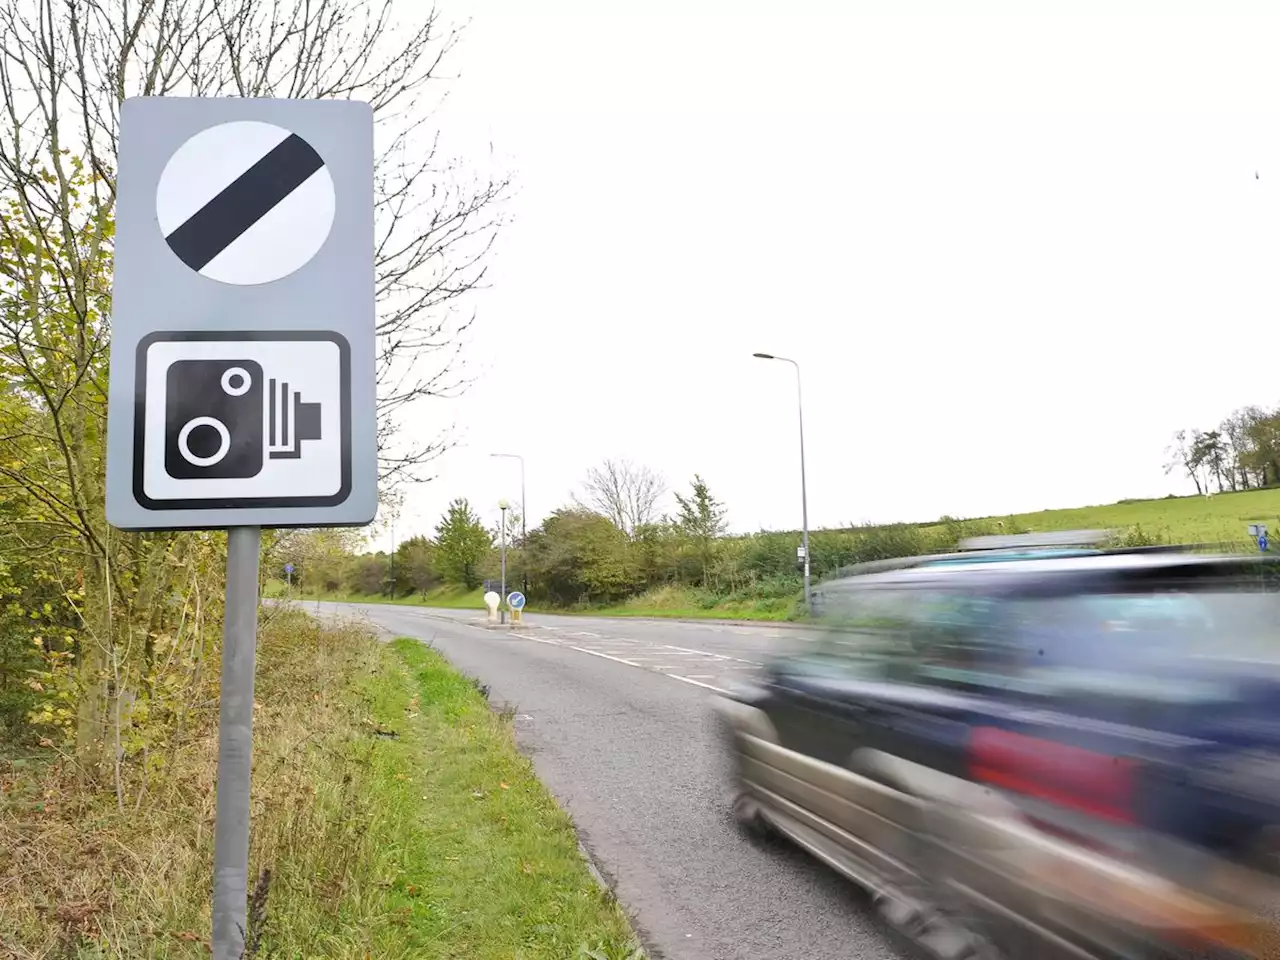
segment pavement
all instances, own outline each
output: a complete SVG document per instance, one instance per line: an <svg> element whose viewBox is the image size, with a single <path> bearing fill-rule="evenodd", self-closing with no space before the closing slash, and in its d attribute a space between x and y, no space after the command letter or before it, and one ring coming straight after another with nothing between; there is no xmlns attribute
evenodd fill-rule
<svg viewBox="0 0 1280 960"><path fill-rule="evenodd" d="M781 645L811 643L804 631L780 625L657 621L527 614L521 626L490 630L481 612L386 605L304 604L303 609L370 622L386 635L412 637L433 645L457 667L489 687L491 701L514 712L518 745L533 762L538 775L572 817L589 856L629 912L652 958L674 960L906 960L914 955L872 915L860 891L806 855L784 843L748 841L734 825L728 811L729 774L710 703L713 692L750 677L768 651Z"/></svg>

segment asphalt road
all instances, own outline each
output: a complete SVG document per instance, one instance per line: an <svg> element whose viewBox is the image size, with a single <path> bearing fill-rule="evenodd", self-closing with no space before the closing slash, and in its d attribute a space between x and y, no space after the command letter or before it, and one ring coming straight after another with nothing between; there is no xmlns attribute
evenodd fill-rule
<svg viewBox="0 0 1280 960"><path fill-rule="evenodd" d="M806 642L803 632L781 626L585 618L528 615L520 629L486 630L482 614L398 606L321 604L319 612L367 619L390 635L412 637L431 643L457 666L489 687L491 700L514 709L518 741L542 779L576 823L584 845L631 914L653 957L674 960L829 960L905 960L910 956L870 913L859 890L787 844L749 842L736 830L727 812L727 770L710 706L711 691L750 675L771 645Z"/></svg>

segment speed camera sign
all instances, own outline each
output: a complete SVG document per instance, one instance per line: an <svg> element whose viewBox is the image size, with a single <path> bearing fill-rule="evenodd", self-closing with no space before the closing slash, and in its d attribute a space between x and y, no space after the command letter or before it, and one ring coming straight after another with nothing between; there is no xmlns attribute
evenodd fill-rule
<svg viewBox="0 0 1280 960"><path fill-rule="evenodd" d="M134 98L122 108L109 414L107 506L109 521L125 529L356 525L371 522L376 510L372 113L367 103L234 99Z"/></svg>

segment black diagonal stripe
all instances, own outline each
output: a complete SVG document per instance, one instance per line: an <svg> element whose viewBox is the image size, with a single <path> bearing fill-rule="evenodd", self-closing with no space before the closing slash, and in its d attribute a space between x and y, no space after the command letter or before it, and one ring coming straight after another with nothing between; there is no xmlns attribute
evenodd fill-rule
<svg viewBox="0 0 1280 960"><path fill-rule="evenodd" d="M165 238L174 251L191 269L200 270L305 181L323 165L323 160L305 140L295 134L284 140Z"/></svg>

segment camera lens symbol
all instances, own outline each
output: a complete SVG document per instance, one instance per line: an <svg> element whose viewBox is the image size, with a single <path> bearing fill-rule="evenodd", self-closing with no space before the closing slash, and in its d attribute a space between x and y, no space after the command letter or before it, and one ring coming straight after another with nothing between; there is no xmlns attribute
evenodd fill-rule
<svg viewBox="0 0 1280 960"><path fill-rule="evenodd" d="M164 468L169 477L186 480L205 479L215 480L251 478L259 474L266 458L264 394L267 383L261 364L244 356L224 359L185 358L172 361L165 375Z"/></svg>
<svg viewBox="0 0 1280 960"><path fill-rule="evenodd" d="M202 416L191 419L180 430L177 439L178 451L186 461L195 466L206 467L219 463L228 453L231 443L230 433L222 422L212 417ZM197 455L190 448L191 433L200 428L211 428L217 432L219 439L219 445L215 452L206 456ZM223 381L225 386L226 379L224 375Z"/></svg>
<svg viewBox="0 0 1280 960"><path fill-rule="evenodd" d="M222 375L220 379L220 384L224 392L231 396L236 397L244 395L252 385L252 376L242 367L229 367Z"/></svg>

